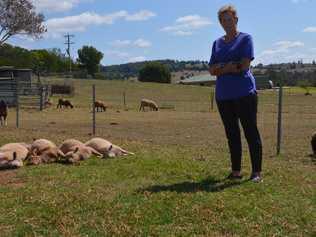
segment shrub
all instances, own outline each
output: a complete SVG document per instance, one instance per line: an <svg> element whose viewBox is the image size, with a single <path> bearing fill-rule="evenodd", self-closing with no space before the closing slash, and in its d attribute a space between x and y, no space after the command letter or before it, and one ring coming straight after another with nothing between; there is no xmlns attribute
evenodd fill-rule
<svg viewBox="0 0 316 237"><path fill-rule="evenodd" d="M147 63L139 72L138 80L142 82L153 82L166 83L170 83L171 81L171 74L168 68L162 64L157 62L149 62L151 63Z"/></svg>

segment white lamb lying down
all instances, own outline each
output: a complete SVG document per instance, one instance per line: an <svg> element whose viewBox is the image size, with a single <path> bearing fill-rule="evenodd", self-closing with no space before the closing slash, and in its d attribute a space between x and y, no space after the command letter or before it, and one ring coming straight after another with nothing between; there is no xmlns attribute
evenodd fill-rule
<svg viewBox="0 0 316 237"><path fill-rule="evenodd" d="M30 154L30 151L28 145L24 143L9 143L0 147L0 168L4 169L5 168L18 168L23 166L23 161L27 159Z"/></svg>
<svg viewBox="0 0 316 237"><path fill-rule="evenodd" d="M59 160L59 157L65 157L64 153L52 142L46 139L37 139L36 141L35 139L31 145L31 151L32 155L30 159L28 160L28 164L33 164L35 165L43 163L50 163L55 162Z"/></svg>
<svg viewBox="0 0 316 237"><path fill-rule="evenodd" d="M89 158L93 155L100 157L104 156L103 155L91 147L87 146L80 141L75 139L67 139L61 144L59 148L65 155L65 161L70 163L74 163L78 162L82 160L85 160Z"/></svg>
<svg viewBox="0 0 316 237"><path fill-rule="evenodd" d="M129 155L134 155L134 153L127 151L116 145L115 145L108 141L102 138L92 138L92 139L86 142L85 145L93 148L100 153L103 154L103 157L113 157Z"/></svg>

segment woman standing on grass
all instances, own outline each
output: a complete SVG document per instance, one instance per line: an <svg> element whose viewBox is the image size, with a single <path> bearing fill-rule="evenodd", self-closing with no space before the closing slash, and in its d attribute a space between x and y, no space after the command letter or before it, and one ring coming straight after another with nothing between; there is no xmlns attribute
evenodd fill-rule
<svg viewBox="0 0 316 237"><path fill-rule="evenodd" d="M249 148L252 166L252 171L250 179L255 182L261 182L262 156L262 145L260 135L257 126L257 96L255 80L249 69L251 61L254 59L254 54L252 38L249 34L237 31L237 24L238 20L236 8L231 5L224 5L218 12L218 19L226 34L222 37L218 38L213 44L211 58L209 64L209 73L217 77L216 86L216 100L220 115L225 128L226 135L228 142L231 158L231 172L228 177L230 179L241 179L241 165L242 149L239 120L242 126Z"/></svg>

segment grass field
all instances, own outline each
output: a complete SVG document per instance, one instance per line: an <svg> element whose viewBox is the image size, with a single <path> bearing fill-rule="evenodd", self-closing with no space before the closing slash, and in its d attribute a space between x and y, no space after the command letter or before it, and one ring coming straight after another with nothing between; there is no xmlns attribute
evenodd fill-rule
<svg viewBox="0 0 316 237"><path fill-rule="evenodd" d="M91 136L92 129L91 96L92 84L96 84L97 99L105 101L111 106L105 113L97 113L97 135L105 138L137 154L122 158L102 160L95 158L83 162L78 166L67 166L59 164L45 165L34 167L24 167L18 170L0 171L0 236L316 236L316 161L307 155L311 154L310 139L312 132L316 130L316 89L311 89L313 96L304 96L304 91L299 88L289 88L284 90L283 127L282 151L280 156L275 156L276 151L277 91L259 91L259 103L258 122L264 146L264 179L262 183L256 184L246 181L251 172L246 142L243 139L243 173L245 177L241 182L231 182L224 179L229 171L228 149L222 125L215 106L211 111L210 100L211 88L194 86L168 85L111 81L95 81L75 80L75 96L71 99L76 107L72 110L57 110L55 106L42 112L28 109L21 112L21 128L16 129L14 110L10 109L9 126L0 128L0 144L19 141L31 142L33 138L49 138L57 144L68 138L75 138L86 142ZM153 99L164 108L158 112L138 112L139 100L144 97ZM123 103L123 92L126 92L126 107ZM55 96L52 101L57 101L59 97Z"/></svg>

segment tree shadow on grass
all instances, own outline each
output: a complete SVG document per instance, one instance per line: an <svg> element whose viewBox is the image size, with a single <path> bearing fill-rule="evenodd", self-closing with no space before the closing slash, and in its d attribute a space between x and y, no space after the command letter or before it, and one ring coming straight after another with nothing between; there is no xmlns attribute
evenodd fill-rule
<svg viewBox="0 0 316 237"><path fill-rule="evenodd" d="M219 192L225 189L240 185L244 183L249 181L250 180L233 181L226 179L216 179L213 177L209 177L199 182L183 182L174 184L164 185L155 185L142 189L140 189L137 191L141 193L144 192L156 193L168 191L170 192L185 193L193 193L202 191L207 192Z"/></svg>

